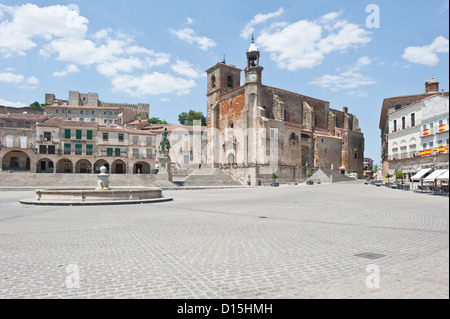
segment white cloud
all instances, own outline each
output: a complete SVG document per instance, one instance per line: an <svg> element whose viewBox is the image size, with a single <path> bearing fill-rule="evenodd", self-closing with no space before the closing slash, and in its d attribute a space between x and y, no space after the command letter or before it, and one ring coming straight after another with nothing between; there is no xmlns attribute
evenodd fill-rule
<svg viewBox="0 0 450 319"><path fill-rule="evenodd" d="M155 72L150 74L147 70L170 63L170 54L154 51L148 48L137 45L134 37L124 33L115 31L109 27L101 29L92 34L87 34L89 21L80 14L79 8L75 5L58 5L42 7L32 4L17 6L7 6L0 4L0 53L7 57L15 55L26 55L27 51L33 48L37 48L42 56L48 59L53 58L67 63L67 70L53 70L53 76L62 77L72 73L79 72L81 65L90 67L110 79L114 90L137 96L174 93L175 94L185 94L197 84L191 79L200 77L199 72L189 63L185 61L179 61L172 67L173 71L188 78L178 77L174 75ZM8 82L23 88L35 88L40 82L36 77L25 77L12 70L0 72L0 82ZM199 36L190 28L172 32L184 41L197 45L204 51L216 45L214 41L205 37ZM190 18L186 19L189 24L195 22Z"/></svg>
<svg viewBox="0 0 450 319"><path fill-rule="evenodd" d="M192 64L186 61L178 60L177 59L176 64L175 64L171 66L172 70L177 73L181 75L185 76L189 78L199 78L200 76L200 72L199 72L193 68Z"/></svg>
<svg viewBox="0 0 450 319"><path fill-rule="evenodd" d="M4 99L0 98L0 105L5 106L11 107L15 107L19 108L29 106L25 103L21 102L14 102L8 101Z"/></svg>
<svg viewBox="0 0 450 319"><path fill-rule="evenodd" d="M192 18L188 17L186 19L185 25L189 25L194 23L194 20Z"/></svg>
<svg viewBox="0 0 450 319"><path fill-rule="evenodd" d="M114 76L118 73L129 73L136 69L143 69L146 67L145 62L138 58L134 57L132 58L128 58L118 59L112 62L107 62L99 64L97 68L100 73L106 76Z"/></svg>
<svg viewBox="0 0 450 319"><path fill-rule="evenodd" d="M95 39L103 39L108 37L109 35L113 30L111 28L107 28L98 31L94 34L91 37Z"/></svg>
<svg viewBox="0 0 450 319"><path fill-rule="evenodd" d="M33 76L28 77L28 78L21 74L17 74L10 72L3 72L1 73L0 74L0 82L12 83L13 84L18 85L19 88L28 89L35 89L38 84L39 86L39 80L37 77Z"/></svg>
<svg viewBox="0 0 450 319"><path fill-rule="evenodd" d="M40 53L44 56L48 57L55 52L58 56L57 59L63 61L70 62L78 64L87 65L97 64L105 62L114 61L117 57L119 55L123 54L127 43L124 41L111 38L107 38L100 42L96 42L86 39L75 39L66 38L55 40L44 46Z"/></svg>
<svg viewBox="0 0 450 319"><path fill-rule="evenodd" d="M73 64L69 64L65 70L58 72L59 71L55 71L52 75L58 77L63 77L69 74L74 73L80 72L77 66Z"/></svg>
<svg viewBox="0 0 450 319"><path fill-rule="evenodd" d="M312 68L322 63L326 56L333 52L344 52L351 48L356 48L365 44L371 41L371 33L357 25L344 20L335 20L342 14L339 12L332 12L314 21L302 20L290 24L284 23L279 23L263 30L256 41L257 45L263 50L271 53L271 59L276 62L280 68L292 71L307 68Z"/></svg>
<svg viewBox="0 0 450 319"><path fill-rule="evenodd" d="M265 14L259 13L256 15L254 17L244 28L241 33L241 37L245 38L243 39L248 39L253 32L254 34L254 26L265 23L268 20L272 18L280 16L284 11L284 10L285 9L281 8L274 12Z"/></svg>
<svg viewBox="0 0 450 319"><path fill-rule="evenodd" d="M164 74L157 72L150 74L145 74L141 76L127 75L119 76L112 78L113 89L114 91L123 92L133 96L141 96L165 94L169 94L184 95L189 93L192 88L196 86L195 80L188 80L176 77L170 74Z"/></svg>
<svg viewBox="0 0 450 319"><path fill-rule="evenodd" d="M161 97L160 102L165 102L163 103L168 102L171 100L168 98L162 98Z"/></svg>
<svg viewBox="0 0 450 319"><path fill-rule="evenodd" d="M19 6L7 6L0 4L0 9L3 13L2 20L0 24L0 51L6 57L14 55L26 55L27 51L37 46L36 41L43 39L48 41L55 38L70 38L77 39L82 38L86 35L88 19L79 15L76 10L72 10L66 6L56 5L41 8L33 4L27 4Z"/></svg>
<svg viewBox="0 0 450 319"><path fill-rule="evenodd" d="M216 44L213 40L203 36L198 36L194 30L190 28L186 28L179 30L169 29L169 32L177 37L177 38L190 44L196 44L201 50L206 51L210 49L211 48L216 46Z"/></svg>
<svg viewBox="0 0 450 319"><path fill-rule="evenodd" d="M338 12L331 12L322 16L318 20L323 23L327 23L336 20L342 13L342 11Z"/></svg>
<svg viewBox="0 0 450 319"><path fill-rule="evenodd" d="M0 82L13 83L21 83L23 82L25 78L24 76L20 74L16 74L9 72L3 72L5 73L0 73Z"/></svg>
<svg viewBox="0 0 450 319"><path fill-rule="evenodd" d="M27 78L25 82L26 85L35 86L35 85L39 85L39 79L37 77L33 76L32 76L28 78Z"/></svg>
<svg viewBox="0 0 450 319"><path fill-rule="evenodd" d="M370 58L366 56L358 59L355 65L347 66L344 71L334 75L329 74L316 78L308 84L320 86L322 88L329 88L330 90L335 92L341 90L353 90L348 92L349 95L354 96L365 97L367 93L364 91L360 91L354 90L360 87L369 85L377 83L374 79L360 72L362 68L372 64L372 62L375 60Z"/></svg>
<svg viewBox="0 0 450 319"><path fill-rule="evenodd" d="M439 36L429 45L420 46L416 47L408 47L406 48L402 57L406 60L412 63L420 64L431 67L437 65L440 61L437 53L449 53L449 40L442 36Z"/></svg>

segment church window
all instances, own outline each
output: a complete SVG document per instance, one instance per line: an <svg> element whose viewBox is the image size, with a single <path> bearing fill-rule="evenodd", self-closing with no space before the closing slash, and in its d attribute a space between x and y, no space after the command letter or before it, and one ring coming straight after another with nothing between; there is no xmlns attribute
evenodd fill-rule
<svg viewBox="0 0 450 319"><path fill-rule="evenodd" d="M231 76L228 76L227 79L227 86L230 88L234 87L233 86L233 80Z"/></svg>
<svg viewBox="0 0 450 319"><path fill-rule="evenodd" d="M214 88L216 87L216 77L213 75L211 78L211 87Z"/></svg>

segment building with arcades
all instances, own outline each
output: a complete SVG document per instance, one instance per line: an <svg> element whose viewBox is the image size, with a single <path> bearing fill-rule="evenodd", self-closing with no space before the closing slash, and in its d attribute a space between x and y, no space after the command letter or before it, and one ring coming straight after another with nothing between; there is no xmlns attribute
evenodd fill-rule
<svg viewBox="0 0 450 319"><path fill-rule="evenodd" d="M139 174L148 175L155 174L157 149L156 144L156 136L154 132L121 127L106 127L93 122L87 122L73 121L41 115L17 114L0 115L0 171L14 177L13 173L50 174L99 174L101 166L106 166L110 174ZM78 182L75 176L71 182ZM24 177L31 179L31 175Z"/></svg>
<svg viewBox="0 0 450 319"><path fill-rule="evenodd" d="M244 183L256 185L275 174L283 181L304 181L307 176L320 168L325 169L339 170L344 173L356 172L362 179L363 173L364 147L364 138L356 116L348 112L348 107L343 107L342 111L330 108L330 102L277 88L264 85L262 80L263 70L260 59L260 53L253 40L246 53L247 63L244 70L223 62L216 64L207 70L207 149L206 160L209 167L219 167ZM241 74L243 70L245 83L241 84Z"/></svg>

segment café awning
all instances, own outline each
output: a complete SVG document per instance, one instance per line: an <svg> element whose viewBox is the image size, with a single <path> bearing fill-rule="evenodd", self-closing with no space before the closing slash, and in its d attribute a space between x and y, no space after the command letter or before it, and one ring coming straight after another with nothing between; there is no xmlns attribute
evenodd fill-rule
<svg viewBox="0 0 450 319"><path fill-rule="evenodd" d="M413 181L420 181L424 175L425 175L432 170L430 169L432 168L426 168L421 170L410 179Z"/></svg>
<svg viewBox="0 0 450 319"><path fill-rule="evenodd" d="M444 173L445 173L446 170L436 170L423 180L426 182L434 182L437 178L438 177Z"/></svg>
<svg viewBox="0 0 450 319"><path fill-rule="evenodd" d="M437 180L448 181L449 181L449 170L446 170L444 173L437 177Z"/></svg>

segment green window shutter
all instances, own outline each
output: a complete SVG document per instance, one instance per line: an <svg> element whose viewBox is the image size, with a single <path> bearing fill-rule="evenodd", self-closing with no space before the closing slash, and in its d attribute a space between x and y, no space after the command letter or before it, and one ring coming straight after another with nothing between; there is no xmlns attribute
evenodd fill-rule
<svg viewBox="0 0 450 319"><path fill-rule="evenodd" d="M88 140L92 140L93 138L93 132L88 130L87 133L87 138Z"/></svg>
<svg viewBox="0 0 450 319"><path fill-rule="evenodd" d="M76 139L79 140L82 138L82 130L76 130Z"/></svg>
<svg viewBox="0 0 450 319"><path fill-rule="evenodd" d="M121 148L116 148L115 151L115 155L116 157L120 157L121 150L119 149Z"/></svg>
<svg viewBox="0 0 450 319"><path fill-rule="evenodd" d="M112 148L108 148L107 151L107 156L112 156L113 154L113 149Z"/></svg>
<svg viewBox="0 0 450 319"><path fill-rule="evenodd" d="M65 139L70 139L71 137L71 130L69 129L65 129Z"/></svg>
<svg viewBox="0 0 450 319"><path fill-rule="evenodd" d="M86 148L89 149L93 149L93 145L86 145Z"/></svg>

